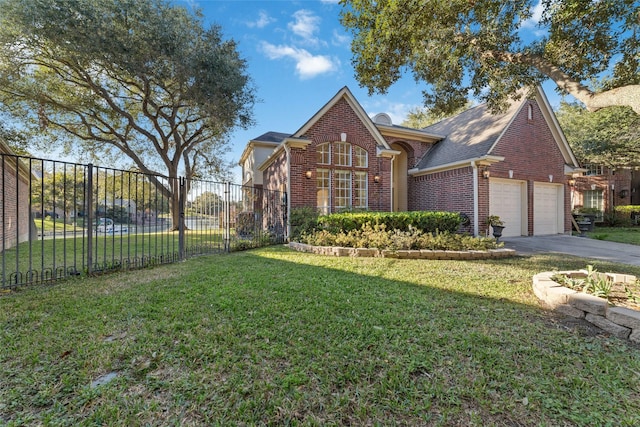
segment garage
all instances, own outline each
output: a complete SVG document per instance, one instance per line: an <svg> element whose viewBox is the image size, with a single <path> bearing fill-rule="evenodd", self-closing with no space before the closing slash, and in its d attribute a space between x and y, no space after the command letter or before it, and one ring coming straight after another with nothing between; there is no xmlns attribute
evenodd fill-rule
<svg viewBox="0 0 640 427"><path fill-rule="evenodd" d="M490 180L489 201L489 209L490 215L498 215L505 224L505 228L502 235L508 237L527 235L527 229L522 230L527 225L526 192L526 184L524 181L492 179Z"/></svg>
<svg viewBox="0 0 640 427"><path fill-rule="evenodd" d="M533 235L546 235L562 233L564 228L564 198L563 187L561 184L541 183L534 183Z"/></svg>

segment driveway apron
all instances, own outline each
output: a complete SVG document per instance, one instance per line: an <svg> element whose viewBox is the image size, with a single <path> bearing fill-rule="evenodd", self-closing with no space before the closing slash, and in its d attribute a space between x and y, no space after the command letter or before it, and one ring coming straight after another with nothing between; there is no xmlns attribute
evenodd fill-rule
<svg viewBox="0 0 640 427"><path fill-rule="evenodd" d="M515 249L519 254L528 255L542 253L559 253L611 262L640 266L640 246L605 241L583 237L564 235L550 235L548 236L516 237L510 237L501 239L504 243L506 248Z"/></svg>

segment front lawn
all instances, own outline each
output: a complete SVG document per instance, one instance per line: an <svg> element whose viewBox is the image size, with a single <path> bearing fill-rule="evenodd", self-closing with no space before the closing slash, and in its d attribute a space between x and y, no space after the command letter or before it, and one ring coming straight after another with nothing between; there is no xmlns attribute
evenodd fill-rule
<svg viewBox="0 0 640 427"><path fill-rule="evenodd" d="M575 321L568 322L541 309L531 290L532 275L540 271L583 268L589 261L563 255L476 261L442 261L325 257L274 247L244 252L195 258L186 262L7 293L0 300L0 425L98 425L121 426L154 425L569 425L640 425L640 347L597 334ZM597 269L640 275L639 267L597 263ZM107 373L114 379L100 384Z"/></svg>
<svg viewBox="0 0 640 427"><path fill-rule="evenodd" d="M587 232L586 235L590 238L628 244L640 245L640 227L596 227L593 232Z"/></svg>

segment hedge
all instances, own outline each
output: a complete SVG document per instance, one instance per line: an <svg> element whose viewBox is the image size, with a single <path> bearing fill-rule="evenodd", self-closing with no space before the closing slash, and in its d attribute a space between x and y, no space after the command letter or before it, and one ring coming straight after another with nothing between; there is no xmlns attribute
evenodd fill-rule
<svg viewBox="0 0 640 427"><path fill-rule="evenodd" d="M425 211L412 211L410 212L350 212L329 214L318 217L318 224L319 228L334 233L341 231L346 232L361 229L365 224L374 225L384 225L387 230L393 230L408 231L415 229L428 233L443 232L456 233L461 224L463 219L459 213L453 212Z"/></svg>

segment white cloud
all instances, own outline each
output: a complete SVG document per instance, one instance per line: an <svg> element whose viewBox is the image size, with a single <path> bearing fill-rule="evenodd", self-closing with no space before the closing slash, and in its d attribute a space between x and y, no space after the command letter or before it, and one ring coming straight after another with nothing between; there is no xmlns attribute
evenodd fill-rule
<svg viewBox="0 0 640 427"><path fill-rule="evenodd" d="M333 31L332 42L333 46L344 46L349 47L351 42L351 37L346 34L342 33L335 29Z"/></svg>
<svg viewBox="0 0 640 427"><path fill-rule="evenodd" d="M296 63L296 71L300 78L305 79L313 78L318 75L332 72L338 69L339 65L339 61L328 56L324 55L313 55L307 50L290 46L280 45L277 46L263 41L261 46L262 50L269 59L275 59L288 58L293 59Z"/></svg>
<svg viewBox="0 0 640 427"><path fill-rule="evenodd" d="M260 29L265 27L271 23L276 22L275 18L270 17L267 12L263 11L261 11L260 10L258 19L254 21L251 21L247 22L247 26L251 28L258 28Z"/></svg>
<svg viewBox="0 0 640 427"><path fill-rule="evenodd" d="M528 19L522 23L522 28L536 28L538 25L542 16L543 10L544 12L544 7L541 0L539 0L537 4L532 8L531 13L532 11L532 16Z"/></svg>
<svg viewBox="0 0 640 427"><path fill-rule="evenodd" d="M319 26L321 19L311 11L303 9L296 11L293 15L294 21L289 23L288 27L293 33L302 38L308 43L317 44L318 41L315 35L319 30Z"/></svg>

